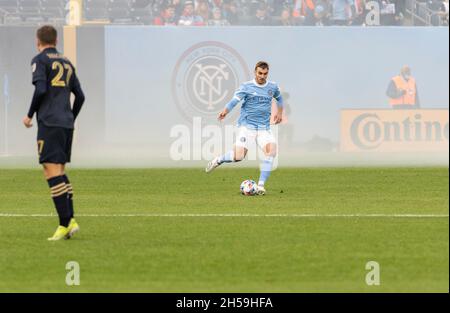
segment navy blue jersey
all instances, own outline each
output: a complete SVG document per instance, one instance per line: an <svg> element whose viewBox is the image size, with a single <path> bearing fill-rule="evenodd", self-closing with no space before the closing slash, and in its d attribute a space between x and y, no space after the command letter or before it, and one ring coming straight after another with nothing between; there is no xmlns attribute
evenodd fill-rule
<svg viewBox="0 0 450 313"><path fill-rule="evenodd" d="M71 107L70 96L74 90L81 90L80 85L73 66L69 60L61 54L54 48L47 48L33 58L31 63L32 69L32 82L35 86L39 83L45 82L47 87L44 96L36 109L38 122L43 124L48 127L59 127L73 129L75 117Z"/></svg>

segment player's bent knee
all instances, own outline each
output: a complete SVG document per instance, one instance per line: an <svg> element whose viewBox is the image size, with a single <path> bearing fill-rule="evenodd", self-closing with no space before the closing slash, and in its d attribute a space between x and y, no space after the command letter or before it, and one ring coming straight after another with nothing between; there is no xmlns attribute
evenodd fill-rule
<svg viewBox="0 0 450 313"><path fill-rule="evenodd" d="M265 156L276 157L277 153L277 146L274 144L269 144L267 148L266 148L264 152Z"/></svg>
<svg viewBox="0 0 450 313"><path fill-rule="evenodd" d="M234 162L235 160L235 162L239 162L243 160L245 158L245 154L239 154L241 155L236 155L235 158Z"/></svg>
<svg viewBox="0 0 450 313"><path fill-rule="evenodd" d="M245 149L238 149L235 151L234 160L236 162L242 161L245 157L247 153L247 149L243 148Z"/></svg>

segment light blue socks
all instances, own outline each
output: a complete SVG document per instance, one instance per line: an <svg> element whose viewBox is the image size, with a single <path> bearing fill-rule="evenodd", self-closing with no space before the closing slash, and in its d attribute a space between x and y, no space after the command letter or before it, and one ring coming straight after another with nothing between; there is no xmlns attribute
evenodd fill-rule
<svg viewBox="0 0 450 313"><path fill-rule="evenodd" d="M272 168L274 157L272 156L266 156L262 162L261 161L260 170L261 171L259 180L258 185L263 186L270 175Z"/></svg>

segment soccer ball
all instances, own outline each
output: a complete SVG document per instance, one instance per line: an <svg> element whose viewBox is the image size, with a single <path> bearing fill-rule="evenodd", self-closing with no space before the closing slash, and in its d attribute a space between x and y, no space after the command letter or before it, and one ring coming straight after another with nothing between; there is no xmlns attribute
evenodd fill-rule
<svg viewBox="0 0 450 313"><path fill-rule="evenodd" d="M251 180L246 180L241 183L240 188L241 194L248 196L251 196L256 194L257 189L257 185L255 181Z"/></svg>

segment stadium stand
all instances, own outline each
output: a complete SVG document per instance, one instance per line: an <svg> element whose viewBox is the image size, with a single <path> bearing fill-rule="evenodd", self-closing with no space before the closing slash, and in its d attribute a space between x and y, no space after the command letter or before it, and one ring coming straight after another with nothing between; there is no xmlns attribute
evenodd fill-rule
<svg viewBox="0 0 450 313"><path fill-rule="evenodd" d="M208 17L212 18L212 10L219 8L224 18L232 25L254 25L264 18L256 14L266 14L271 25L333 25L331 18L336 1L345 1L343 0L195 0L196 9L201 2L206 2L210 14L201 13L203 23L196 23L200 26L208 26ZM184 0L83 0L83 23L129 24L152 25L156 16L161 16L169 5L175 8L175 22L183 14ZM381 25L448 26L448 0L375 0L379 4L381 15ZM58 25L63 25L69 9L68 0L0 0L0 24L17 25L22 25L50 23ZM355 3L356 14L348 19L348 25L366 25L365 17L369 11L366 7L367 0L351 0ZM288 9L292 19L288 24L281 22L281 14L286 15L285 9ZM260 8L262 4L267 7L266 12L261 12Z"/></svg>

